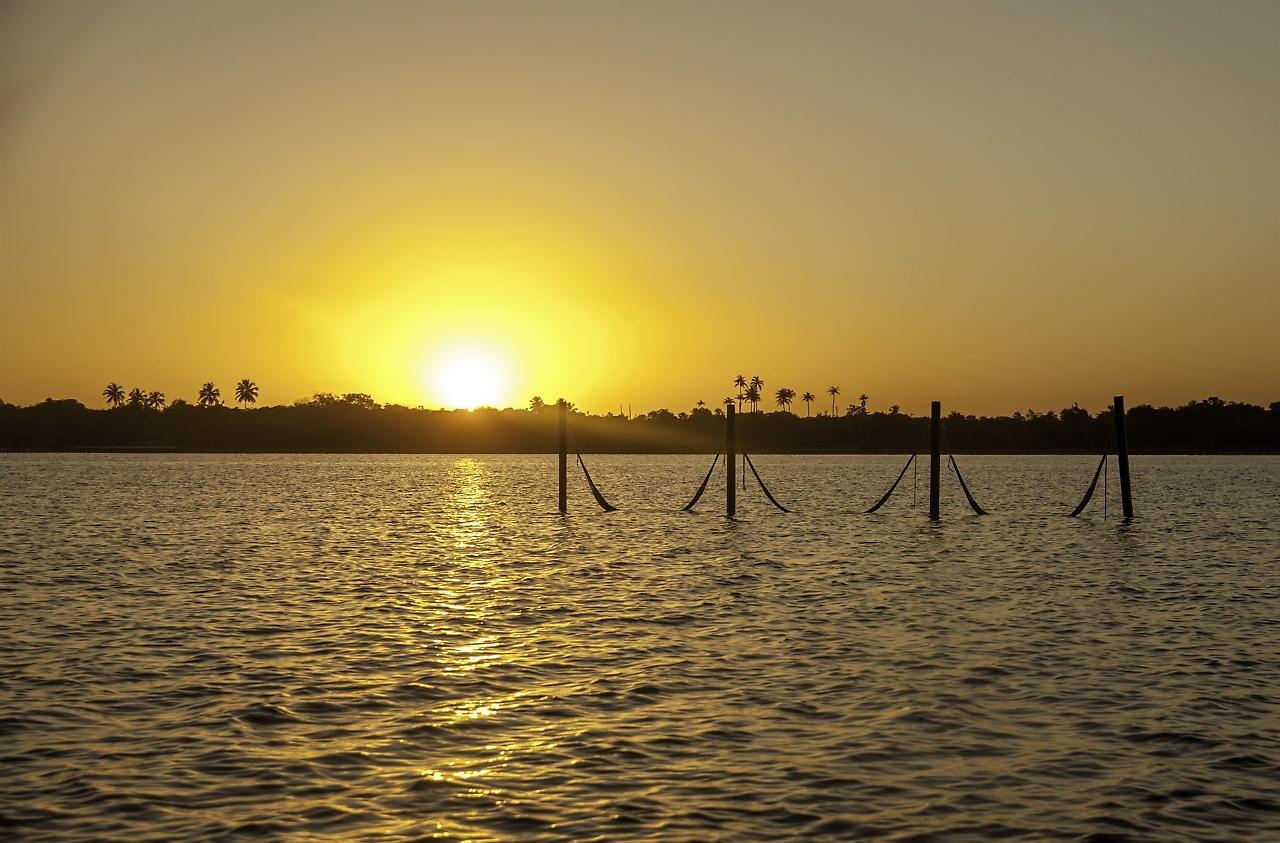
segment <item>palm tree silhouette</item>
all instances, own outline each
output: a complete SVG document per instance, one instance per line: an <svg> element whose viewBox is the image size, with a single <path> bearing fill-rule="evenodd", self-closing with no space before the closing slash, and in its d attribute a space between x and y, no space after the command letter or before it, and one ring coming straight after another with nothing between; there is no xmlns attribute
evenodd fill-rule
<svg viewBox="0 0 1280 843"><path fill-rule="evenodd" d="M752 377L749 384L756 396L752 401L754 412L757 408L756 406L761 399L763 393L762 391L765 383L761 377L757 375Z"/></svg>
<svg viewBox="0 0 1280 843"><path fill-rule="evenodd" d="M150 409L159 410L164 408L166 401L164 394L157 391L153 391L148 393L144 400L144 405Z"/></svg>
<svg viewBox="0 0 1280 843"><path fill-rule="evenodd" d="M795 391L789 388L784 387L777 390L775 394L775 400L777 405L783 409L789 409L795 396Z"/></svg>
<svg viewBox="0 0 1280 843"><path fill-rule="evenodd" d="M801 399L806 405L806 417L810 417L810 405L815 399L814 394L806 390L801 397Z"/></svg>
<svg viewBox="0 0 1280 843"><path fill-rule="evenodd" d="M143 406L145 401L145 395L140 389L135 387L128 393L127 402L128 406Z"/></svg>
<svg viewBox="0 0 1280 843"><path fill-rule="evenodd" d="M737 403L737 411L741 414L742 406L742 402L745 397L745 392L747 385L747 380L743 375L739 374L734 380L734 385L738 388Z"/></svg>
<svg viewBox="0 0 1280 843"><path fill-rule="evenodd" d="M235 387L236 402L245 404L246 405L255 403L259 393L257 385L247 378L243 378Z"/></svg>
<svg viewBox="0 0 1280 843"><path fill-rule="evenodd" d="M859 396L860 408L860 413L866 415L866 408L868 397L865 393Z"/></svg>
<svg viewBox="0 0 1280 843"><path fill-rule="evenodd" d="M125 393L121 386L114 382L112 382L103 390L102 394L105 399L107 404L113 408L119 407L123 402L125 398Z"/></svg>
<svg viewBox="0 0 1280 843"><path fill-rule="evenodd" d="M206 382L200 389L198 395L198 405L205 408L216 406L220 404L220 390L211 382Z"/></svg>
<svg viewBox="0 0 1280 843"><path fill-rule="evenodd" d="M832 399L832 416L836 416L836 398L840 393L840 388L834 385L829 387L827 391Z"/></svg>
<svg viewBox="0 0 1280 843"><path fill-rule="evenodd" d="M699 399L696 403L696 407L700 409L706 407L705 400Z"/></svg>
<svg viewBox="0 0 1280 843"><path fill-rule="evenodd" d="M758 388L754 386L749 386L744 394L745 399L752 405L752 412L755 412L756 406L761 396L761 394Z"/></svg>

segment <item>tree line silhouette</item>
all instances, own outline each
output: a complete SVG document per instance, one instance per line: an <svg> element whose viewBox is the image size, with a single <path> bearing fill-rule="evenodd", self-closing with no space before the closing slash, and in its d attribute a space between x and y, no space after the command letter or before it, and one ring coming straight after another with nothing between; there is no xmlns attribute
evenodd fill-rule
<svg viewBox="0 0 1280 843"><path fill-rule="evenodd" d="M234 386L236 409L226 406L214 382L202 384L194 405L182 399L167 402L163 393L108 384L102 393L107 409L92 409L71 398L21 406L0 402L0 450L133 450L289 452L541 453L556 450L556 406L536 396L522 409L435 410L379 403L366 393L318 394L292 405L257 407L259 387L246 377ZM737 427L743 449L759 453L903 453L924 449L929 419L904 414L896 404L885 411L870 411L865 393L838 415L839 386L827 387L832 412L811 414L815 393L803 392L804 417L791 412L796 390L781 386L773 394L776 411L762 411L764 380L739 376L733 380L738 391L723 401L742 410ZM1174 408L1134 405L1127 414L1130 450L1140 453L1280 453L1280 401L1263 407L1212 397ZM1100 453L1112 428L1109 408L1093 414L1075 405L1059 411L1018 411L1007 416L981 417L953 412L945 419L948 444L956 453ZM606 453L701 453L718 451L723 444L724 410L699 399L689 411L656 410L638 415L583 413L570 404L574 437L581 450Z"/></svg>

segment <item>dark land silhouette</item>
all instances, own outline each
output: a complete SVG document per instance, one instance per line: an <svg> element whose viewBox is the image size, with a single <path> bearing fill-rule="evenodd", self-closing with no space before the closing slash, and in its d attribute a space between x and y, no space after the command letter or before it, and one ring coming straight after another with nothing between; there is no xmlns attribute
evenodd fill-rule
<svg viewBox="0 0 1280 843"><path fill-rule="evenodd" d="M167 404L160 393L141 393L132 400L109 388L108 409L89 408L74 399L49 400L26 407L0 402L0 450L143 450L221 452L555 453L557 445L555 405L536 399L529 409L434 410L376 403L368 394L319 395L293 405L238 409L221 404L211 383L200 391L206 407L177 400ZM927 449L928 418L892 412L868 412L863 405L852 405L844 415L800 415L787 411L750 411L751 395L743 394L748 409L737 417L741 448L752 453L907 453ZM1137 405L1127 411L1129 447L1135 453L1280 453L1280 401L1263 407L1211 398L1174 408ZM1094 414L1075 406L1060 411L1015 413L1009 416L979 417L952 412L944 419L949 448L957 453L1101 453L1112 427L1110 409ZM571 432L579 451L603 453L714 453L724 444L723 410L697 406L689 411L658 410L634 416L571 413ZM257 398L257 386L243 381L237 388L237 401L246 406Z"/></svg>

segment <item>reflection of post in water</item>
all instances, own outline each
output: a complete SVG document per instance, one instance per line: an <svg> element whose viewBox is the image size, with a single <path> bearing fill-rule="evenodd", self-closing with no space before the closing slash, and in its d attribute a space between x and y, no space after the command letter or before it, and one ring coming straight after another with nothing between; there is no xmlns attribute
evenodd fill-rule
<svg viewBox="0 0 1280 843"><path fill-rule="evenodd" d="M1123 516L1126 521L1133 519L1133 512L1125 420L1124 396L1115 396L1113 408L1117 461L1120 478Z"/></svg>
<svg viewBox="0 0 1280 843"><path fill-rule="evenodd" d="M726 515L732 518L736 511L736 489L735 485L736 477L736 430L735 407L729 403L726 407L726 441L725 445L727 476L726 495Z"/></svg>
<svg viewBox="0 0 1280 843"><path fill-rule="evenodd" d="M563 398L557 402L558 422L558 507L559 513L563 515L567 513L567 403Z"/></svg>
<svg viewBox="0 0 1280 843"><path fill-rule="evenodd" d="M935 520L940 518L940 462L941 432L940 401L932 401L931 406L930 433L930 491L929 518Z"/></svg>

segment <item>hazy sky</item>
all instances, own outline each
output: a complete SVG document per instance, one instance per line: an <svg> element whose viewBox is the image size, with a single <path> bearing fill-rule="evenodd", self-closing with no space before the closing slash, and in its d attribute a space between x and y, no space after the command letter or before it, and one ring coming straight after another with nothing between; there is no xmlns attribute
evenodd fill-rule
<svg viewBox="0 0 1280 843"><path fill-rule="evenodd" d="M378 400L440 405L439 369L467 352L498 361L501 406L563 395L592 410L688 406L725 398L737 373L822 396L827 385L920 412L932 397L971 413L1080 404L1097 410L1117 391L1134 403L1179 403L1208 395L1267 403L1280 394L1280 2L593 3L35 2L0 4L0 399L21 403L68 395L96 405L108 380L193 400L200 382L255 378L264 403L286 403L316 391L370 391Z"/></svg>

